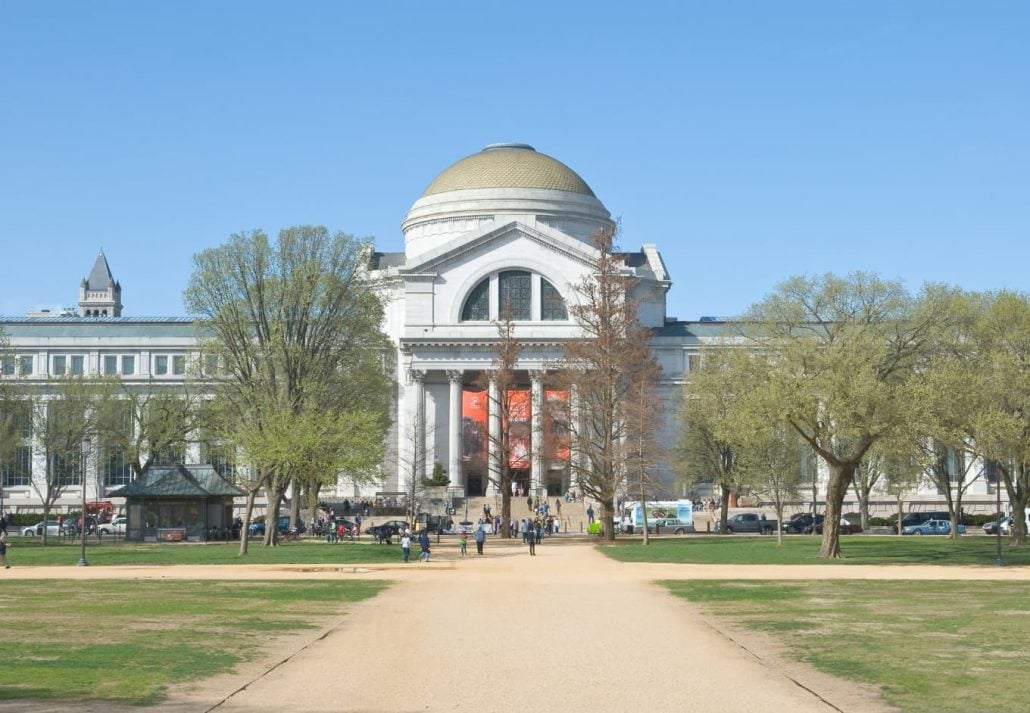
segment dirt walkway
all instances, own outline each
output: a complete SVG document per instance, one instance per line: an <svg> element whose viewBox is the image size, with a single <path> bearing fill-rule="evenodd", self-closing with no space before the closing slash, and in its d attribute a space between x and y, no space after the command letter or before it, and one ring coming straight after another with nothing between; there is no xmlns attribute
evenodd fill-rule
<svg viewBox="0 0 1030 713"><path fill-rule="evenodd" d="M1030 568L869 567L855 566L725 566L626 564L611 561L589 545L570 543L541 545L535 558L516 546L501 547L490 544L485 557L458 561L454 549L440 548L434 563L367 567L306 566L25 568L4 572L15 577L118 578L244 578L267 579L322 578L384 578L397 582L386 593L355 606L320 632L298 634L276 644L272 659L243 666L236 673L175 690L161 711L358 711L365 712L525 710L579 711L656 709L731 712L789 710L793 713L845 711L868 713L887 710L874 690L834 679L780 657L771 641L749 632L729 630L702 618L694 607L651 583L658 578L707 578L1030 579ZM47 706L35 710L94 710L93 706Z"/></svg>

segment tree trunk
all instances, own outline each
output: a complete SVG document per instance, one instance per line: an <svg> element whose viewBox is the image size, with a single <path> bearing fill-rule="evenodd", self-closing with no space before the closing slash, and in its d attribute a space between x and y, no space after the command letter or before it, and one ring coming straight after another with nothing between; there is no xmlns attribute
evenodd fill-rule
<svg viewBox="0 0 1030 713"><path fill-rule="evenodd" d="M1013 520L1011 531L1011 545L1027 545L1026 523L1025 522L1027 505L1030 498L1030 463L1016 463L1010 468L1003 468L1001 471L1009 497L1010 505L1010 514Z"/></svg>
<svg viewBox="0 0 1030 713"><path fill-rule="evenodd" d="M782 547L783 543L783 525L784 519L783 515L784 505L781 498L774 501L774 505L777 519L777 536L778 546Z"/></svg>
<svg viewBox="0 0 1030 713"><path fill-rule="evenodd" d="M897 513L896 534L901 535L903 527L902 523L903 515L903 498L899 496L897 500Z"/></svg>
<svg viewBox="0 0 1030 713"><path fill-rule="evenodd" d="M728 516L728 507L729 495L731 491L731 487L726 484L720 484L721 490L720 517L720 524L719 533L725 535L727 526Z"/></svg>
<svg viewBox="0 0 1030 713"><path fill-rule="evenodd" d="M860 512L860 523L863 531L867 531L869 527L869 492L860 492L859 496L860 498L859 504Z"/></svg>
<svg viewBox="0 0 1030 713"><path fill-rule="evenodd" d="M606 495L600 500L602 532L604 540L608 542L613 542L615 538L613 523L614 513L614 497L611 495Z"/></svg>
<svg viewBox="0 0 1030 713"><path fill-rule="evenodd" d="M840 533L840 521L842 513L843 502L849 485L853 479L855 467L855 463L828 463L830 475L827 485L823 537L819 557L824 558L842 558L839 541Z"/></svg>
<svg viewBox="0 0 1030 713"><path fill-rule="evenodd" d="M254 502L257 490L248 488L243 524L240 535L241 541L239 555L245 557L248 553L249 540L248 539L249 527L252 515Z"/></svg>

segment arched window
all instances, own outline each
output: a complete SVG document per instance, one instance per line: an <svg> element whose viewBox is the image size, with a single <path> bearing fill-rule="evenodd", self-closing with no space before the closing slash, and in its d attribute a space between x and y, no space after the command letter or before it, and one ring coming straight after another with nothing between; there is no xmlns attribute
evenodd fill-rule
<svg viewBox="0 0 1030 713"><path fill-rule="evenodd" d="M493 275L484 278L468 293L460 314L460 321L488 321L492 319L504 319L505 308L510 309L510 318L514 321L569 321L568 312L564 298L554 285L538 274L523 270L508 270L496 273L497 291L492 290Z"/></svg>
<svg viewBox="0 0 1030 713"><path fill-rule="evenodd" d="M461 321L488 321L490 317L489 308L489 293L490 281L488 277L476 285L469 295L462 310L461 317Z"/></svg>
<svg viewBox="0 0 1030 713"><path fill-rule="evenodd" d="M560 293L552 284L545 279L541 278L541 319L545 321L564 321L568 319L568 314L565 302Z"/></svg>
<svg viewBox="0 0 1030 713"><path fill-rule="evenodd" d="M510 309L510 316L511 320L527 321L532 319L532 274L525 271L504 271L499 274L499 317L503 318L506 309Z"/></svg>

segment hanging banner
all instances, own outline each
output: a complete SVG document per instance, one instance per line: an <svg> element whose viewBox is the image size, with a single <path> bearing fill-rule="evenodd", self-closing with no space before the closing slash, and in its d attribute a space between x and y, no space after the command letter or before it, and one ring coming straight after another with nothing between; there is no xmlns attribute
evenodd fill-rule
<svg viewBox="0 0 1030 713"><path fill-rule="evenodd" d="M487 455L488 439L488 396L485 391L465 388L462 395L462 460L468 462L474 462L485 461Z"/></svg>
<svg viewBox="0 0 1030 713"><path fill-rule="evenodd" d="M571 447L571 435L567 420L569 416L568 406L569 398L569 391L544 389L544 415L545 459L568 461L570 457Z"/></svg>
<svg viewBox="0 0 1030 713"><path fill-rule="evenodd" d="M529 468L531 464L531 399L529 390L510 390L508 398L509 421L508 426L509 466L513 469L522 469Z"/></svg>

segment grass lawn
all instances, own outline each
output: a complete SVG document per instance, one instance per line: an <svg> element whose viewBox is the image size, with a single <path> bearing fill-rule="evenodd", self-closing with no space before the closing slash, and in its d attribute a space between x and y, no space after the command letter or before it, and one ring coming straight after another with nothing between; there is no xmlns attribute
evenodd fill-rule
<svg viewBox="0 0 1030 713"><path fill-rule="evenodd" d="M775 537L763 536L684 537L652 539L652 543L645 547L640 539L619 541L614 545L602 547L603 552L614 559L627 562L648 562L714 564L860 564L887 565L892 564L995 565L996 545L994 538L970 535L953 541L942 537L858 536L841 537L842 560L819 559L820 537L804 536L785 537L783 547L778 546ZM1009 547L1007 541L1003 540L1003 557L1006 565L1030 565L1030 547Z"/></svg>
<svg viewBox="0 0 1030 713"><path fill-rule="evenodd" d="M874 684L882 690L886 699L906 713L955 713L984 710L1015 711L1030 709L1025 675L1030 666L1030 583L975 583L928 581L818 581L761 583L733 581L667 581L662 583L675 594L697 603L716 617L730 617L735 624L776 635L793 656L835 676Z"/></svg>
<svg viewBox="0 0 1030 713"><path fill-rule="evenodd" d="M169 684L220 674L257 653L271 634L315 627L314 620L340 612L346 604L374 596L388 585L383 582L275 582L29 581L6 581L0 591L3 625L0 634L4 660L0 670L0 700L34 699L99 700L143 706L158 701Z"/></svg>
<svg viewBox="0 0 1030 713"><path fill-rule="evenodd" d="M236 564L344 564L401 562L400 544L380 545L370 541L329 544L316 539L288 542L273 548L251 541L247 557L239 557L239 543L128 543L118 540L105 540L100 546L92 538L87 545L87 560L91 566L119 565ZM51 540L45 548L37 538L9 538L8 559L13 566L37 566L74 565L80 560L80 544Z"/></svg>

